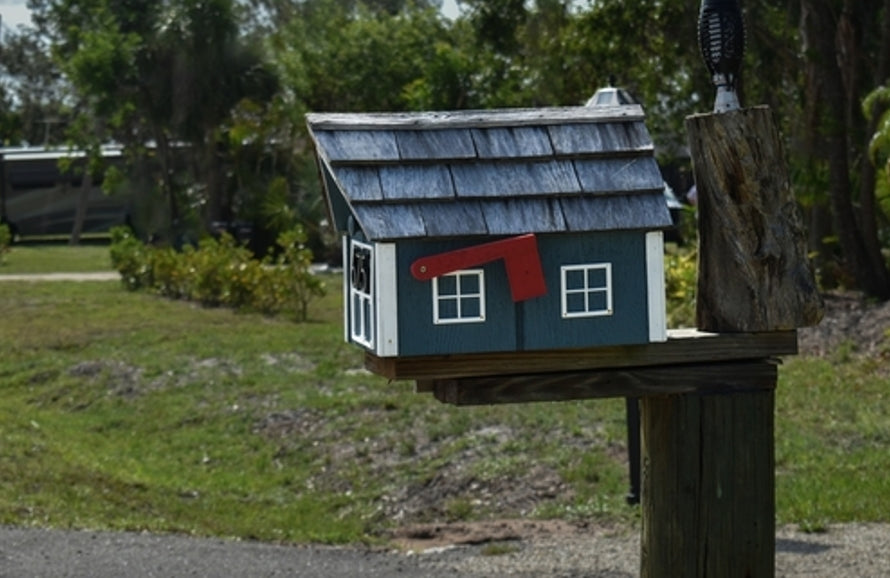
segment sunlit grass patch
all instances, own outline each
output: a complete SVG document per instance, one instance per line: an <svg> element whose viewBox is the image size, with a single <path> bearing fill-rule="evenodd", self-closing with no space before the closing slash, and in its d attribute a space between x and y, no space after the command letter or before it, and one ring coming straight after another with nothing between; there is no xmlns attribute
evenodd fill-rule
<svg viewBox="0 0 890 578"><path fill-rule="evenodd" d="M777 511L780 522L796 523L806 528L819 528L831 522L887 522L890 517L890 479L885 475L890 467L890 396L886 376L876 370L874 360L853 358L839 363L824 359L792 359L782 367L777 395L776 435Z"/></svg>
<svg viewBox="0 0 890 578"><path fill-rule="evenodd" d="M628 488L624 399L456 408L415 393L410 382L393 382L362 372L362 352L342 342L339 278L329 277L330 291L313 309L313 320L303 324L129 292L116 283L0 283L0 524L179 532L281 541L342 543L380 540L394 526L410 522L469 521L500 517L556 518L636 526L641 513L623 501ZM890 424L886 374L879 362L852 356L847 360L788 359L780 369L776 418L777 510L779 520L815 530L837 521L887 521Z"/></svg>
<svg viewBox="0 0 890 578"><path fill-rule="evenodd" d="M7 274L27 274L113 271L107 245L93 244L74 246L59 243L57 244L17 244L12 246L6 256L4 264L0 265L0 275Z"/></svg>

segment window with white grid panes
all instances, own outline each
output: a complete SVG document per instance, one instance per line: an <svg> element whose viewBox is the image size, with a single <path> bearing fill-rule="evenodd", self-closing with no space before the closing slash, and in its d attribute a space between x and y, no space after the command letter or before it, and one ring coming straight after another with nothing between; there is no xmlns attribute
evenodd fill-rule
<svg viewBox="0 0 890 578"><path fill-rule="evenodd" d="M613 315L611 263L598 263L596 264L568 265L561 267L561 306L563 318L577 318Z"/></svg>
<svg viewBox="0 0 890 578"><path fill-rule="evenodd" d="M485 306L484 271L480 269L459 271L434 278L432 282L433 300L433 319L435 324L448 324L485 322Z"/></svg>

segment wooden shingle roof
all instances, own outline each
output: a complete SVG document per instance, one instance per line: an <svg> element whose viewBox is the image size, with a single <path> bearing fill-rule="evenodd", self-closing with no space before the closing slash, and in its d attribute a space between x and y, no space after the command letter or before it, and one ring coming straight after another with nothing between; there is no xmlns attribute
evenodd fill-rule
<svg viewBox="0 0 890 578"><path fill-rule="evenodd" d="M316 147L332 219L339 230L348 230L351 221L372 241L427 237L446 237L665 228L672 223L663 197L663 181L653 154L653 145L638 105L621 106L382 114L309 114L306 119Z"/></svg>

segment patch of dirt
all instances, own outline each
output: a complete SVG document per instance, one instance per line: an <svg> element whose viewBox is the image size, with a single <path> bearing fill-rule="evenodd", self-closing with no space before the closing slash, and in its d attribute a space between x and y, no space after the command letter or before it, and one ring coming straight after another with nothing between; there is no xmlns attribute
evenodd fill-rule
<svg viewBox="0 0 890 578"><path fill-rule="evenodd" d="M315 370L316 364L297 353L293 352L273 354L263 354L262 359L267 365L280 367L289 372L296 373L311 372Z"/></svg>
<svg viewBox="0 0 890 578"><path fill-rule="evenodd" d="M96 360L87 360L68 368L68 375L90 381L103 380L108 389L108 394L128 398L139 395L142 382L142 369L118 361Z"/></svg>
<svg viewBox="0 0 890 578"><path fill-rule="evenodd" d="M456 459L439 470L434 477L425 484L405 487L388 496L383 509L389 519L411 523L420 520L446 520L461 516L465 510L492 512L500 516L522 516L531 512L537 507L550 501L571 499L572 491L557 472L544 466L537 466L521 475L501 476L481 478L470 473L467 466L473 459Z"/></svg>
<svg viewBox="0 0 890 578"><path fill-rule="evenodd" d="M393 544L400 549L410 551L423 551L454 546L471 545L516 541L525 541L557 537L565 538L613 531L609 528L590 524L586 522L575 523L558 520L528 520L504 519L478 522L467 522L444 524L412 524L394 530L389 537Z"/></svg>
<svg viewBox="0 0 890 578"><path fill-rule="evenodd" d="M294 409L271 413L255 423L252 428L253 433L275 439L284 438L295 435L304 436L310 436L324 421L324 416L307 409Z"/></svg>
<svg viewBox="0 0 890 578"><path fill-rule="evenodd" d="M446 436L431 441L420 421L417 428L356 440L347 424L306 409L271 412L253 424L252 432L278 442L280 456L286 456L295 445L325 448L317 457L312 477L307 482L308 487L322 487L348 493L360 491L349 474L349 468L356 465L373 472L375 477L388 488L376 503L379 518L402 525L398 532L406 542L414 540L428 548L438 547L444 543L473 543L508 540L521 527L523 536L531 528L545 527L541 522L500 522L494 526L489 522L472 523L464 521L470 516L502 519L523 518L546 504L571 501L574 491L555 468L540 463L524 469L506 464L503 473L490 471L493 456L509 456L514 433L506 426L488 426L457 438ZM442 462L427 479L420 475L408 483L396 473L431 462ZM386 421L386 410L364 408L364 421ZM565 444L583 443L566 435Z"/></svg>
<svg viewBox="0 0 890 578"><path fill-rule="evenodd" d="M814 327L798 329L799 351L801 355L822 356L833 356L845 348L851 353L872 357L890 357L890 302L877 303L856 292L830 292L823 295L825 307L825 314L820 324Z"/></svg>

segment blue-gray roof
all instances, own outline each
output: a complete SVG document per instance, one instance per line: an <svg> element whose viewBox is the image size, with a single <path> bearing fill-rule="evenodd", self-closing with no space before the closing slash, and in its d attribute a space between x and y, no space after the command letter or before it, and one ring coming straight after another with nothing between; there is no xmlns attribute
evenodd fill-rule
<svg viewBox="0 0 890 578"><path fill-rule="evenodd" d="M670 216L663 197L664 183L653 154L653 145L638 105L606 107L588 107L382 114L309 114L307 121L317 152L332 220L339 230L347 230L350 216L370 241L427 237L437 238L487 235L651 229L670 227Z"/></svg>

